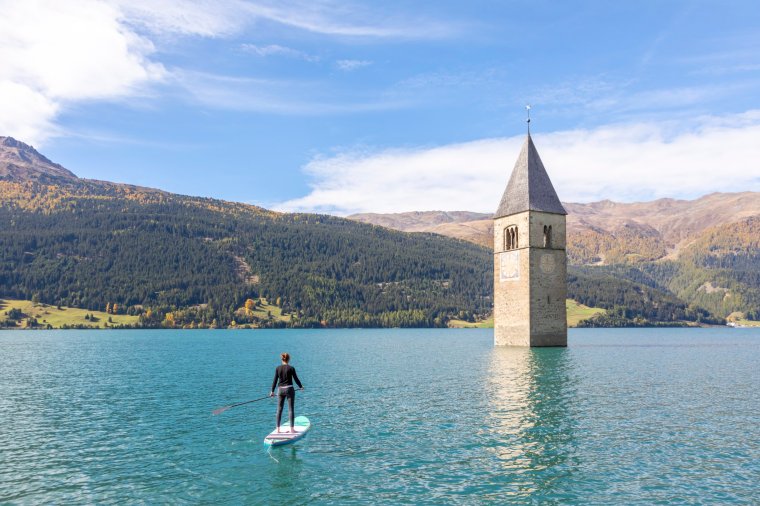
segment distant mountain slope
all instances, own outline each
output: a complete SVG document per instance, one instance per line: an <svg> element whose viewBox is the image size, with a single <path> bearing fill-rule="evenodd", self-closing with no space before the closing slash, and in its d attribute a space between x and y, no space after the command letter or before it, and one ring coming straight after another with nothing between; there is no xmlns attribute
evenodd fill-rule
<svg viewBox="0 0 760 506"><path fill-rule="evenodd" d="M444 211L429 211L425 212L416 212L394 213L383 214L377 213L363 213L351 215L348 218L353 220L408 232L432 232L435 227L442 225L456 223L463 223L490 218L488 214L463 211L446 212Z"/></svg>
<svg viewBox="0 0 760 506"><path fill-rule="evenodd" d="M491 256L488 251L473 244L432 234L406 234L335 217L304 214L280 214L249 205L179 195L125 185L80 179L22 143L6 139L0 149L2 159L13 159L14 168L26 161L25 171L14 169L0 183L0 296L29 300L35 295L41 302L99 310L115 302L121 310L141 315L147 325L228 324L282 325L282 320L262 321L240 309L248 298L264 297L280 305L294 326L444 326L450 315L486 315L491 309Z"/></svg>
<svg viewBox="0 0 760 506"><path fill-rule="evenodd" d="M568 254L572 264L610 264L660 259L669 255L675 257L682 248L698 238L699 234L710 227L737 222L749 217L760 215L760 192L743 192L739 193L713 193L695 200L662 199L640 203L618 203L606 200L587 204L563 203L568 212ZM492 223L489 215L480 213L431 211L390 214L357 214L347 218L409 232L426 231L463 239L492 248Z"/></svg>
<svg viewBox="0 0 760 506"><path fill-rule="evenodd" d="M489 249L493 249L493 220L489 218L465 222L449 223L443 223L433 228L429 231L446 236L457 238L478 244Z"/></svg>
<svg viewBox="0 0 760 506"><path fill-rule="evenodd" d="M597 227L606 230L614 230L629 224L634 224L652 229L658 232L668 245L677 245L694 238L696 234L706 229L720 224L736 222L748 217L760 214L760 192L741 192L739 193L713 193L694 200L659 199L651 202L629 203L619 203L604 201L587 204L566 204L569 214L574 218L569 221L571 230L583 227Z"/></svg>
<svg viewBox="0 0 760 506"><path fill-rule="evenodd" d="M384 214L376 213L361 213L348 216L348 219L407 232L429 232L465 240L490 248L492 247L492 220L490 214L461 211L446 212L441 211L393 213Z"/></svg>

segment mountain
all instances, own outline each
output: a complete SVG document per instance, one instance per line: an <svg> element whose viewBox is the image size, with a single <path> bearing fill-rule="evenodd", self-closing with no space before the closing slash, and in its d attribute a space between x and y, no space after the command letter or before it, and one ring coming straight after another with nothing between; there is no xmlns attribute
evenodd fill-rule
<svg viewBox="0 0 760 506"><path fill-rule="evenodd" d="M57 184L74 181L78 178L74 174L58 164L54 163L39 153L31 146L10 137L0 137L0 181L23 182L32 181L44 184Z"/></svg>
<svg viewBox="0 0 760 506"><path fill-rule="evenodd" d="M469 243L433 234L407 234L335 217L310 214L281 214L254 206L206 198L190 197L140 187L82 179L16 140L4 137L0 149L4 172L0 185L0 296L100 311L116 305L118 311L139 316L146 326L226 326L234 323L258 326L443 326L451 316L471 318L487 315L491 306L491 255L488 250ZM251 298L251 309L244 307Z"/></svg>
<svg viewBox="0 0 760 506"><path fill-rule="evenodd" d="M469 241L492 249L493 236L492 238L493 226L490 214L462 211L447 212L441 211L418 212L392 213L385 214L375 213L361 213L348 216L348 218L357 221L385 227L406 232L429 232Z"/></svg>
<svg viewBox="0 0 760 506"><path fill-rule="evenodd" d="M750 217L760 215L760 192L743 192L739 193L713 193L695 200L660 199L651 202L633 203L617 203L608 200L586 204L562 203L568 212L568 255L572 264L611 264L676 257L681 249L697 239L702 232L711 227L737 222ZM430 211L387 214L364 213L348 216L349 219L409 232L431 232L470 241L491 248L493 231L491 215L464 211L450 212Z"/></svg>
<svg viewBox="0 0 760 506"><path fill-rule="evenodd" d="M760 193L754 192L736 193L713 193L694 200L661 199L642 203L619 203L605 201L588 204L566 204L570 215L568 221L568 235L577 237L569 247L569 253L576 263L604 263L609 264L677 257L681 249L697 239L702 232L711 227L737 222L752 216L760 215Z"/></svg>
<svg viewBox="0 0 760 506"><path fill-rule="evenodd" d="M382 214L376 213L362 213L349 216L349 218L353 220L408 232L432 232L437 226L451 224L467 223L479 220L490 219L490 215L481 213L462 211L447 212L441 211L431 211L427 212L413 212Z"/></svg>
<svg viewBox="0 0 760 506"><path fill-rule="evenodd" d="M693 200L660 199L651 202L617 203L608 200L586 204L570 203L563 204L568 212L568 258L571 266L570 295L580 303L614 309L611 291L599 299L600 288L581 289L571 276L587 281L601 277L618 292L625 289L619 282L638 284L640 293L647 287L676 298L688 307L705 308L716 317L725 317L735 311L760 317L760 282L753 272L760 272L760 248L750 238L759 236L760 193L753 192L715 193ZM348 218L368 223L385 224L400 230L432 232L469 241L488 248L492 247L493 224L489 215L465 212L449 213L435 211L410 213L353 215Z"/></svg>

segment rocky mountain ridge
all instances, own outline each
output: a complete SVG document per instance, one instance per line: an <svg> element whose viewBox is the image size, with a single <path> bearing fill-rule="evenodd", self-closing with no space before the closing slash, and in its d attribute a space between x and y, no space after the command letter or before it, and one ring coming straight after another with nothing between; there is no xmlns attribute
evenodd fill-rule
<svg viewBox="0 0 760 506"><path fill-rule="evenodd" d="M45 184L52 183L72 182L78 179L76 175L60 165L53 162L41 154L31 146L13 138L0 136L0 180L15 182L22 182L33 181Z"/></svg>
<svg viewBox="0 0 760 506"><path fill-rule="evenodd" d="M713 227L735 223L760 214L760 192L742 192L738 193L712 193L694 200L660 199L648 202L620 203L607 200L590 203L563 203L568 212L568 253L572 263L595 265L621 263L677 257L681 250L698 239L701 233ZM349 219L409 232L430 232L465 240L490 248L492 244L493 225L491 215L464 211L453 212L431 211L388 214L370 213L351 215Z"/></svg>

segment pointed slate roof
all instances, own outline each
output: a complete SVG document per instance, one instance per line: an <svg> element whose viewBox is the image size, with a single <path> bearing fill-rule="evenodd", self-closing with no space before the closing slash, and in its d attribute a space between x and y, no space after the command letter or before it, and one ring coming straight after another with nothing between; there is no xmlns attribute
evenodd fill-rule
<svg viewBox="0 0 760 506"><path fill-rule="evenodd" d="M530 135L528 134L515 165L495 216L497 218L530 210L567 215L566 211L559 200Z"/></svg>

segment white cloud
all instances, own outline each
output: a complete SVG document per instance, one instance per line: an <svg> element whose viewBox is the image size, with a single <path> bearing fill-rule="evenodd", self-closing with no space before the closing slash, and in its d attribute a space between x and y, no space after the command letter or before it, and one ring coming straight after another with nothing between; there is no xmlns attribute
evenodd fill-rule
<svg viewBox="0 0 760 506"><path fill-rule="evenodd" d="M246 9L253 16L319 34L353 37L425 39L441 38L449 36L458 31L454 25L427 19L392 19L386 12L366 9L345 0L292 0L288 2L278 0L246 3ZM377 20L383 18L383 23Z"/></svg>
<svg viewBox="0 0 760 506"><path fill-rule="evenodd" d="M233 0L106 0L126 14L130 23L139 25L157 34L167 32L214 37L232 34L253 23L270 22L314 33L337 36L372 38L396 38L425 39L446 37L458 31L452 24L427 19L392 18L385 12L363 8L355 3L344 0L259 0L255 1Z"/></svg>
<svg viewBox="0 0 760 506"><path fill-rule="evenodd" d="M359 60L345 59L336 61L336 67L340 70L349 72L357 69L371 65L374 62L366 60Z"/></svg>
<svg viewBox="0 0 760 506"><path fill-rule="evenodd" d="M175 84L185 91L192 102L215 108L242 111L263 112L290 115L309 115L342 114L386 110L408 106L408 103L400 99L369 96L361 90L336 98L334 91L326 82L285 79L268 79L226 76L196 72L175 71L173 75Z"/></svg>
<svg viewBox="0 0 760 506"><path fill-rule="evenodd" d="M55 128L52 121L60 108L54 101L43 94L26 86L9 81L0 79L0 135L9 135L34 144L43 139L47 135L53 132Z"/></svg>
<svg viewBox="0 0 760 506"><path fill-rule="evenodd" d="M4 135L13 135L30 142L40 142L55 131L54 119L65 104L74 101L111 99L136 93L147 83L162 79L166 73L162 66L148 59L154 49L150 41L124 28L120 21L120 12L111 5L93 0L69 0L65 2L40 0L35 2L0 2L0 73L0 87L3 91L0 103L0 126Z"/></svg>
<svg viewBox="0 0 760 506"><path fill-rule="evenodd" d="M584 202L604 199L632 201L665 197L692 198L715 191L760 190L760 109L738 115L721 117L694 118L680 123L639 123L605 126L590 130L576 130L534 135L534 141L562 201ZM281 203L274 208L289 211L310 211L346 214L357 212L397 212L417 210L464 210L492 212L497 205L525 137L519 136L505 139L488 139L467 143L420 149L354 150L333 156L315 158L304 169L314 180L311 192L306 196Z"/></svg>
<svg viewBox="0 0 760 506"><path fill-rule="evenodd" d="M128 25L144 28L156 35L174 34L216 37L234 34L251 21L246 2L238 0L105 0L123 13L123 19Z"/></svg>
<svg viewBox="0 0 760 506"><path fill-rule="evenodd" d="M351 4L339 4L329 1L290 2L227 0L40 0L32 1L0 0L0 134L14 136L37 144L62 131L56 124L56 119L66 107L81 101L114 100L146 93L157 82L177 82L158 60L154 42L172 36L229 37L254 24L268 22L322 34L357 37L397 37L422 38L450 33L448 27L434 23L411 25L384 18L380 23L377 15ZM281 46L257 46L263 54L287 54L311 61L315 57Z"/></svg>
<svg viewBox="0 0 760 506"><path fill-rule="evenodd" d="M310 62L315 62L319 61L319 57L288 47L275 44L265 45L264 46L246 43L241 45L241 49L246 52L262 57L275 56L282 56L300 59Z"/></svg>

